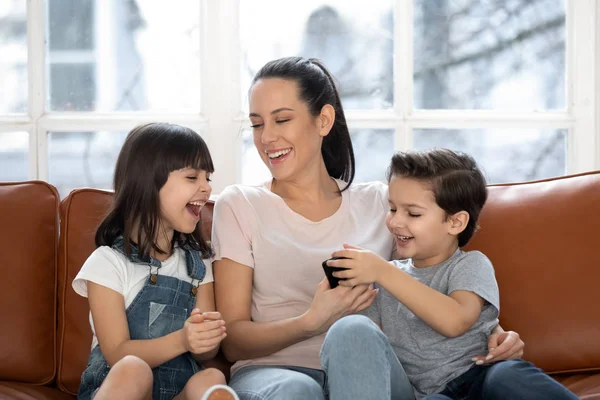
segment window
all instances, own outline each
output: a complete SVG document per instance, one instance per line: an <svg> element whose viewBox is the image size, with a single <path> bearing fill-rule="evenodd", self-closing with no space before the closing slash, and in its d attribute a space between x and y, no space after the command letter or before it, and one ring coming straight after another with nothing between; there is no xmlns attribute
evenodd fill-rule
<svg viewBox="0 0 600 400"><path fill-rule="evenodd" d="M519 0L501 1L449 0L374 0L368 1L316 0L281 2L273 0L181 0L176 4L130 0L5 0L0 3L0 180L44 179L57 186L64 197L74 187L88 186L110 188L115 160L127 132L138 123L157 120L183 124L199 132L207 140L215 161L214 192L235 182L256 183L269 177L254 148L247 118L247 93L252 76L266 61L283 56L296 55L321 58L337 79L355 147L358 181L383 180L390 157L396 149L447 147L472 153L485 170L489 182L522 181L600 168L600 5L594 0Z"/></svg>

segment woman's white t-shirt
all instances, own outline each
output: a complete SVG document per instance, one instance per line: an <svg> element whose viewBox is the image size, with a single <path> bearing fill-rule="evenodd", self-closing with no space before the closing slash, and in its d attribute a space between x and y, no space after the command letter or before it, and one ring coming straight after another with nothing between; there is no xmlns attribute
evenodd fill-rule
<svg viewBox="0 0 600 400"><path fill-rule="evenodd" d="M251 305L251 320L257 322L268 322L296 317L307 311L311 304L318 284L325 277L321 263L346 243L368 249L389 260L394 249L394 239L385 224L386 213L389 208L387 186L380 182L353 184L342 193L341 205L333 215L315 223L290 209L282 198L271 192L269 183L256 186L233 185L225 189L216 201L213 218L212 243L216 254L215 260L226 258L253 268L253 283ZM243 366L252 365L289 365L320 369L319 352L324 338L323 334L298 343L265 357L237 362L232 369L232 373ZM347 184L342 181L336 181L341 189Z"/></svg>
<svg viewBox="0 0 600 400"><path fill-rule="evenodd" d="M72 286L76 293L87 298L87 281L112 289L123 296L126 309L131 304L149 278L150 270L148 266L133 263L123 254L107 246L100 246L90 255L73 281ZM194 280L188 275L184 250L176 246L172 255L165 260L158 272L159 275L170 276L196 285L198 281ZM206 275L201 284L213 282L212 261L204 258L206 269ZM89 319L93 334L92 349L98 344L91 313ZM157 269L153 268L152 273L157 273Z"/></svg>

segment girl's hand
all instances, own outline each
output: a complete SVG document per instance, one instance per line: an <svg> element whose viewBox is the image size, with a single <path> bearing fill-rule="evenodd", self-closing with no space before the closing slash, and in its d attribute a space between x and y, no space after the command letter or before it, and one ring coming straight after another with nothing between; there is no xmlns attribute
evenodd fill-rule
<svg viewBox="0 0 600 400"><path fill-rule="evenodd" d="M362 284L370 284L379 282L382 270L390 264L378 255L368 250L346 244L344 244L344 250L340 250L332 253L332 257L345 257L349 259L332 260L327 262L327 265L337 267L347 268L347 271L334 272L333 275L336 277L346 279L339 282L341 286L352 287Z"/></svg>
<svg viewBox="0 0 600 400"><path fill-rule="evenodd" d="M334 289L330 288L327 278L324 278L319 284L311 305L309 309L303 316L308 321L309 331L319 334L327 331L332 324L342 317L359 312L371 305L377 295L378 289L374 291L372 285L360 285L352 288L339 286Z"/></svg>
<svg viewBox="0 0 600 400"><path fill-rule="evenodd" d="M202 354L210 351L216 348L219 344L226 336L226 330L225 323L219 312L211 312L201 313L199 309L194 309L184 325L183 330L183 343L187 351L196 354Z"/></svg>

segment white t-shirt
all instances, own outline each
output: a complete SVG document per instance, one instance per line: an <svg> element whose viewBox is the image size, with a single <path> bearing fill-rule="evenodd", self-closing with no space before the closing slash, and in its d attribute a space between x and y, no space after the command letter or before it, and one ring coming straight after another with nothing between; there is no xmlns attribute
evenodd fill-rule
<svg viewBox="0 0 600 400"><path fill-rule="evenodd" d="M307 311L311 304L318 284L325 277L321 264L333 251L342 249L344 243L366 248L389 260L394 249L394 239L385 224L386 213L389 208L387 186L380 182L353 184L343 193L340 207L333 215L317 222L311 221L289 208L283 199L270 191L270 182L256 186L233 185L225 189L218 198L214 208L212 243L216 254L215 260L227 258L254 269L251 308L251 319L256 322L268 322L296 317ZM323 334L293 345L269 356L236 362L231 373L246 365L290 365L320 369L319 352L324 338ZM342 181L337 181L341 189L347 184Z"/></svg>
<svg viewBox="0 0 600 400"><path fill-rule="evenodd" d="M72 286L76 293L87 298L87 281L107 287L123 295L126 309L131 304L149 278L150 268L145 265L135 264L128 260L125 255L107 246L100 246L90 255L73 281ZM171 276L192 284L192 279L187 272L184 250L175 246L173 254L163 262L158 275ZM206 273L205 278L201 284L213 282L212 261L205 259ZM92 349L98 344L91 313L89 319L93 334ZM156 267L151 271L156 274ZM197 284L197 280L194 280L193 284Z"/></svg>

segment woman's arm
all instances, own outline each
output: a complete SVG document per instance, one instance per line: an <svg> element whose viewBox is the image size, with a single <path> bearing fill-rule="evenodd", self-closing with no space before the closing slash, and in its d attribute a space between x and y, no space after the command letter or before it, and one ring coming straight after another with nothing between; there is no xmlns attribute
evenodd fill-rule
<svg viewBox="0 0 600 400"><path fill-rule="evenodd" d="M156 367L173 358L187 351L181 330L172 333L156 339L144 340L131 340L126 317L124 299L121 294L106 287L88 281L88 298L96 335L104 357L111 367L126 355L134 355L142 359L152 368Z"/></svg>
<svg viewBox="0 0 600 400"><path fill-rule="evenodd" d="M226 322L228 335L222 344L223 352L229 361L258 358L269 355L323 332L338 319L345 315L359 311L369 306L375 298L376 292L363 285L352 289L340 287L331 290L325 278L319 285L313 303L307 312L297 317L266 323L253 322L250 316L251 298L253 283L253 269L247 266L225 258L214 262L214 267L217 308Z"/></svg>
<svg viewBox="0 0 600 400"><path fill-rule="evenodd" d="M500 325L498 325L492 330L492 334L488 337L488 347L489 351L487 355L482 355L474 357L473 359L478 365L494 363L494 362L518 358L522 358L525 344L518 333L513 331L504 331Z"/></svg>

